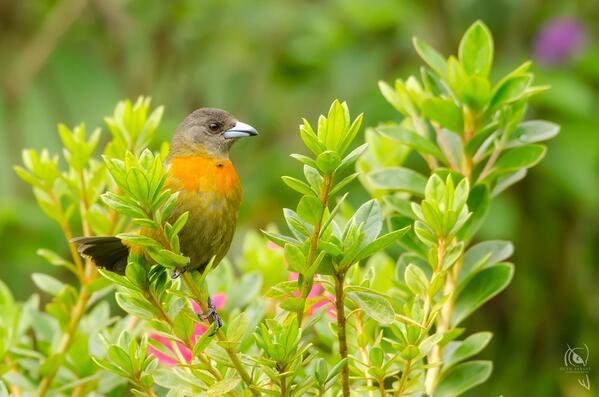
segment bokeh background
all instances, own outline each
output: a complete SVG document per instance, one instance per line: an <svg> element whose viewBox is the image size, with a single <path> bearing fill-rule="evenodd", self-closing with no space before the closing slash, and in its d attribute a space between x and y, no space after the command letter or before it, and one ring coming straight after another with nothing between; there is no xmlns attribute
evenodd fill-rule
<svg viewBox="0 0 599 397"><path fill-rule="evenodd" d="M302 149L296 128L302 116L312 120L335 98L347 100L353 113L366 112L366 126L399 117L377 91L377 82L418 72L419 61L411 46L411 36L418 35L446 54L456 51L460 35L477 18L488 23L495 37L497 75L531 57L540 83L550 84L552 89L538 97L530 108L529 118L543 118L562 124L562 133L550 143L547 157L525 180L493 202L489 217L480 234L480 239L509 239L515 242L516 275L509 289L484 307L467 324L469 331L492 330L496 336L482 355L496 362L493 377L470 396L594 396L599 385L599 132L599 1L492 0L336 0L332 1L230 0L45 0L23 1L0 0L0 223L0 276L21 300L35 290L29 274L36 271L53 272L34 252L38 247L65 247L59 229L38 210L28 188L14 176L11 165L20 162L20 150L25 147L59 149L56 124L100 126L119 99L149 95L166 109L159 137L166 140L181 118L199 106L222 107L260 129L261 137L236 146L233 156L245 186L245 199L235 251L245 231L281 221L281 207L293 204L296 196L279 181L282 174L297 174L299 167L287 154ZM576 376L560 372L566 348L586 343L590 346L591 392L586 392L576 383ZM351 196L356 203L367 196L357 183Z"/></svg>

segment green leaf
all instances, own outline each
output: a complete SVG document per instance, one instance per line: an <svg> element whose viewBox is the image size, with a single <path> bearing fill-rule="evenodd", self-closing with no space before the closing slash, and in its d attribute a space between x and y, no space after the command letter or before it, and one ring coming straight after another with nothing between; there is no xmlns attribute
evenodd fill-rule
<svg viewBox="0 0 599 397"><path fill-rule="evenodd" d="M301 198L297 208L297 214L305 221L311 224L316 224L320 222L322 216L323 208L321 201L316 197L312 195L306 195Z"/></svg>
<svg viewBox="0 0 599 397"><path fill-rule="evenodd" d="M346 132L345 136L343 138L340 146L338 151L341 156L345 155L345 154L353 142L361 126L363 119L363 114L359 114L349 127Z"/></svg>
<svg viewBox="0 0 599 397"><path fill-rule="evenodd" d="M492 371L492 361L470 361L456 366L445 374L434 393L434 397L453 397L458 396L475 386L484 382L489 378Z"/></svg>
<svg viewBox="0 0 599 397"><path fill-rule="evenodd" d="M65 285L65 284L53 277L46 274L40 273L33 273L31 277L33 281L36 285L39 288L43 291L53 296L57 295L61 292Z"/></svg>
<svg viewBox="0 0 599 397"><path fill-rule="evenodd" d="M477 184L471 189L467 203L468 210L472 212L471 216L464 225L458 232L458 237L460 240L468 242L478 230L484 221L489 207L489 192L487 184Z"/></svg>
<svg viewBox="0 0 599 397"><path fill-rule="evenodd" d="M288 226L296 238L303 240L311 236L312 231L312 227L301 219L297 213L292 210L286 208L282 210Z"/></svg>
<svg viewBox="0 0 599 397"><path fill-rule="evenodd" d="M460 62L454 56L450 56L447 62L446 75L446 79L447 84L455 94L460 99L464 97L463 92L465 86L468 82L469 78Z"/></svg>
<svg viewBox="0 0 599 397"><path fill-rule="evenodd" d="M456 133L461 134L463 133L464 125L462 110L450 99L433 97L434 98L427 98L422 104L422 111L428 118L436 122L440 125Z"/></svg>
<svg viewBox="0 0 599 397"><path fill-rule="evenodd" d="M134 198L138 200L143 202L148 199L149 195L150 187L147 178L141 170L136 168L132 168L127 174L127 185Z"/></svg>
<svg viewBox="0 0 599 397"><path fill-rule="evenodd" d="M368 143L364 143L353 150L343 158L340 164L336 170L334 171L338 172L350 165L358 159L365 151L368 147Z"/></svg>
<svg viewBox="0 0 599 397"><path fill-rule="evenodd" d="M380 205L376 199L372 199L361 205L352 218L353 222L356 226L362 225L362 230L364 234L363 242L368 243L377 238L381 230L383 222ZM349 221L348 225L352 223Z"/></svg>
<svg viewBox="0 0 599 397"><path fill-rule="evenodd" d="M284 253L285 258L289 267L289 270L299 273L304 273L306 265L306 259L304 255L300 249L295 245L289 244L285 244Z"/></svg>
<svg viewBox="0 0 599 397"><path fill-rule="evenodd" d="M335 100L331 105L326 120L322 124L324 128L321 128L321 123L319 119L318 138L325 143L326 149L336 151L339 149L345 130L348 126L349 122L346 112L347 110L347 106L344 102L343 105L339 100Z"/></svg>
<svg viewBox="0 0 599 397"><path fill-rule="evenodd" d="M422 41L417 37L413 37L413 43L414 47L421 58L439 75L444 75L446 68L446 62L442 55L437 51L426 43Z"/></svg>
<svg viewBox="0 0 599 397"><path fill-rule="evenodd" d="M464 247L464 242L460 241L452 246L446 253L442 266L442 270L448 270L458 259L462 255Z"/></svg>
<svg viewBox="0 0 599 397"><path fill-rule="evenodd" d="M241 312L231 319L229 323L227 328L226 335L227 341L235 343L239 342L245 333L246 333L249 320L245 312Z"/></svg>
<svg viewBox="0 0 599 397"><path fill-rule="evenodd" d="M206 391L206 397L214 397L223 396L235 389L241 380L239 377L235 376L234 377L230 377L215 383L210 386Z"/></svg>
<svg viewBox="0 0 599 397"><path fill-rule="evenodd" d="M316 155L320 154L324 149L322 144L317 137L308 121L305 119L303 119L303 123L300 127L300 136L306 147L312 151Z"/></svg>
<svg viewBox="0 0 599 397"><path fill-rule="evenodd" d="M379 133L389 138L404 144L416 150L423 155L431 155L440 160L444 160L444 156L434 142L429 139L422 136L413 131L404 128L397 125L391 126L381 126L376 129Z"/></svg>
<svg viewBox="0 0 599 397"><path fill-rule="evenodd" d="M532 120L530 121L526 121L519 124L515 131L512 133L511 138L506 147L513 147L548 140L556 136L560 130L560 126L554 123L541 120Z"/></svg>
<svg viewBox="0 0 599 397"><path fill-rule="evenodd" d="M336 194L344 188L349 184L357 177L361 174L357 172L347 176L340 181L336 183L329 193L329 196L332 196Z"/></svg>
<svg viewBox="0 0 599 397"><path fill-rule="evenodd" d="M443 365L443 372L446 372L448 369L456 364L477 354L484 349L492 338L492 332L480 332L471 335L462 341L451 342L447 344L444 350Z"/></svg>
<svg viewBox="0 0 599 397"><path fill-rule="evenodd" d="M493 58L494 47L491 33L485 24L481 21L477 21L467 30L462 39L459 46L459 59L465 70L469 75L479 75L483 77L487 77L491 69Z"/></svg>
<svg viewBox="0 0 599 397"><path fill-rule="evenodd" d="M495 110L504 105L515 102L525 94L532 81L532 76L526 73L525 75L515 76L504 81L495 87L489 107L491 111Z"/></svg>
<svg viewBox="0 0 599 397"><path fill-rule="evenodd" d="M351 292L347 294L348 298L358 305L365 313L379 324L382 325L389 325L395 320L395 313L391 304L387 299L379 295L366 292L355 292Z"/></svg>
<svg viewBox="0 0 599 397"><path fill-rule="evenodd" d="M46 260L46 261L55 266L62 266L68 269L76 274L77 271L73 263L65 259L52 250L44 249L38 249L36 252L37 254Z"/></svg>
<svg viewBox="0 0 599 397"><path fill-rule="evenodd" d="M292 237L283 235L282 234L274 233L263 230L261 230L261 231L270 241L279 246L283 248L286 243L294 244L292 245L297 245L302 244L297 240Z"/></svg>
<svg viewBox="0 0 599 397"><path fill-rule="evenodd" d="M333 172L341 163L341 159L338 153L330 150L328 150L323 152L318 155L316 160L318 167L323 174L329 174Z"/></svg>
<svg viewBox="0 0 599 397"><path fill-rule="evenodd" d="M317 167L315 168L304 164L303 170L305 178L308 183L314 192L320 192L322 188L323 184L323 176L317 171Z"/></svg>
<svg viewBox="0 0 599 397"><path fill-rule="evenodd" d="M503 290L510 282L513 276L514 268L512 264L506 263L500 263L493 266L485 268L475 275L465 286L458 295L453 313L451 319L452 326L456 326L479 307Z"/></svg>
<svg viewBox="0 0 599 397"><path fill-rule="evenodd" d="M491 91L491 86L488 79L475 76L471 76L466 80L461 93L462 97L461 100L471 108L476 111L483 109L490 99Z"/></svg>
<svg viewBox="0 0 599 397"><path fill-rule="evenodd" d="M381 189L394 190L408 192L419 196L423 196L427 180L423 175L410 169L402 167L390 167L374 171L367 176L375 187Z"/></svg>
<svg viewBox="0 0 599 397"><path fill-rule="evenodd" d="M494 187L491 193L491 197L495 197L505 190L510 186L524 179L527 173L527 169L520 169L520 170L510 173L497 179Z"/></svg>
<svg viewBox="0 0 599 397"><path fill-rule="evenodd" d="M533 144L518 147L507 150L501 155L493 168L493 172L500 173L506 173L516 171L523 168L529 168L537 164L544 156L546 152L546 147L542 145Z"/></svg>
<svg viewBox="0 0 599 397"><path fill-rule="evenodd" d="M127 352L120 347L116 345L110 345L108 349L108 355L113 362L121 368L123 368L127 373L131 374L133 370L131 359Z"/></svg>
<svg viewBox="0 0 599 397"><path fill-rule="evenodd" d="M300 193L306 195L316 195L316 194L309 185L299 179L287 176L280 177L286 185Z"/></svg>
<svg viewBox="0 0 599 397"><path fill-rule="evenodd" d="M315 169L318 168L318 167L315 160L307 156L300 154L290 154L290 158L291 157L299 161L305 165L307 165Z"/></svg>
<svg viewBox="0 0 599 397"><path fill-rule="evenodd" d="M429 281L424 271L417 266L413 264L409 264L406 269L404 275L404 279L406 284L411 291L417 296L424 296L428 288Z"/></svg>
<svg viewBox="0 0 599 397"><path fill-rule="evenodd" d="M509 241L492 240L479 243L471 247L466 251L459 279L460 282L473 273L477 272L482 266L491 266L510 257L513 253L514 249L513 244Z"/></svg>
<svg viewBox="0 0 599 397"><path fill-rule="evenodd" d="M414 105L406 88L404 83L399 79L395 81L395 89L394 89L386 83L382 81L378 83L380 91L387 101L401 113L405 115L410 115L415 113Z"/></svg>
<svg viewBox="0 0 599 397"><path fill-rule="evenodd" d="M304 300L300 298L292 297L284 300L280 303L280 307L284 310L291 312L297 312L303 309L304 307Z"/></svg>
<svg viewBox="0 0 599 397"><path fill-rule="evenodd" d="M152 308L144 304L136 304L141 303L133 300L129 294L118 292L114 295L119 306L128 313L146 320L152 320L155 316L152 310Z"/></svg>
<svg viewBox="0 0 599 397"><path fill-rule="evenodd" d="M391 245L396 242L409 230L411 226L406 226L406 227L386 234L377 238L365 246L358 254L355 261L359 261L376 253L384 250Z"/></svg>

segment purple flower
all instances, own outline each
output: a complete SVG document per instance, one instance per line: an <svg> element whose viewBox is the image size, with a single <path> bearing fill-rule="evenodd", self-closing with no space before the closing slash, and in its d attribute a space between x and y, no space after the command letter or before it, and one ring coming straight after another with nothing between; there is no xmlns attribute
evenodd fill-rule
<svg viewBox="0 0 599 397"><path fill-rule="evenodd" d="M535 40L535 57L540 63L547 64L558 64L570 58L577 53L584 43L586 37L586 33L582 24L574 18L568 17L559 17L550 20L544 24L538 33Z"/></svg>

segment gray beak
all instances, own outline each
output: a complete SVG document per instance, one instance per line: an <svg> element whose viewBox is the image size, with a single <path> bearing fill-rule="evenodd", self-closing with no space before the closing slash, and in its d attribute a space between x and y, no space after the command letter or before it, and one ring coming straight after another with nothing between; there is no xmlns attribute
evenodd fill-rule
<svg viewBox="0 0 599 397"><path fill-rule="evenodd" d="M224 132L224 139L234 139L258 135L258 133L255 128L245 123L237 121L234 127Z"/></svg>

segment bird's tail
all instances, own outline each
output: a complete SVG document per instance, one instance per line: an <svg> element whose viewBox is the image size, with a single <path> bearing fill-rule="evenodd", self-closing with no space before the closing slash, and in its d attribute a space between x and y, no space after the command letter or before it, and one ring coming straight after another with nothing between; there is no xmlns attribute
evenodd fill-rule
<svg viewBox="0 0 599 397"><path fill-rule="evenodd" d="M127 264L127 260L129 252L129 248L119 238L112 236L95 236L91 237L76 237L70 241L78 246L78 252L83 256L90 257L95 264L97 266L119 274L124 274Z"/></svg>

